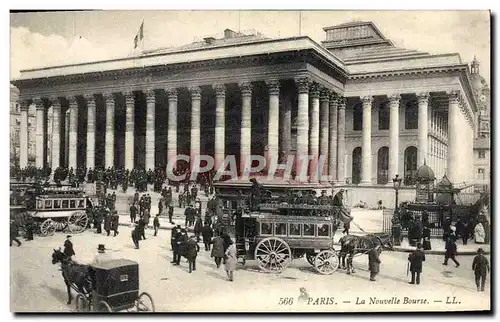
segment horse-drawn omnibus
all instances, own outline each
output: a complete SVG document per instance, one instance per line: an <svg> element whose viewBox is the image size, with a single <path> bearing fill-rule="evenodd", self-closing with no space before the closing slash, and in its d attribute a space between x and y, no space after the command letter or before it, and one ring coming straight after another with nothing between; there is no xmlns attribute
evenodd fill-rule
<svg viewBox="0 0 500 322"><path fill-rule="evenodd" d="M281 272L295 259L305 255L308 262L321 274L332 274L339 267L339 258L333 246L333 238L336 231L346 218L342 215L339 207L332 206L331 201L319 205L312 196L319 190L331 188L331 185L311 184L292 184L288 182L268 182L262 184L263 191L256 208L250 206L253 202L252 198L251 184L239 182L222 182L214 184L217 197L221 199L225 209L234 212L234 236L236 243L238 257L247 260L256 260L261 270L272 272Z"/></svg>
<svg viewBox="0 0 500 322"><path fill-rule="evenodd" d="M86 210L92 207L92 201L82 188L75 188L68 186L50 186L46 187L38 186L24 186L20 188L18 185L11 185L11 219L15 219L22 228L27 220L32 221L35 226L35 232L43 236L52 236L56 230L67 230L73 234L82 232L87 228L88 218Z"/></svg>

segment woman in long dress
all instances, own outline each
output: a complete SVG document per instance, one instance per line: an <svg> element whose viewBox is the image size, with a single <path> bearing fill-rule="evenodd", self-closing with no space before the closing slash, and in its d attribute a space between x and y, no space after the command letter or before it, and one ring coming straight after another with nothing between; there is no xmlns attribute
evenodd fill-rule
<svg viewBox="0 0 500 322"><path fill-rule="evenodd" d="M225 267L227 275L228 275L229 281L233 281L234 275L234 270L236 269L237 259L237 252L235 244L231 240L231 242L225 253L226 256Z"/></svg>
<svg viewBox="0 0 500 322"><path fill-rule="evenodd" d="M478 222L475 227L474 230L474 235L475 243L478 244L483 244L485 241L485 230L483 224L480 222Z"/></svg>

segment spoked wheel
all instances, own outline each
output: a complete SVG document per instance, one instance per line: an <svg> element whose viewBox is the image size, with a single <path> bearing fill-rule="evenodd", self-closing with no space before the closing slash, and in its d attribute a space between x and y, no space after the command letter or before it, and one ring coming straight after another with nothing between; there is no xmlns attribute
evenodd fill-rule
<svg viewBox="0 0 500 322"><path fill-rule="evenodd" d="M112 310L108 303L104 301L100 301L97 306L97 308L96 306L97 312L112 312Z"/></svg>
<svg viewBox="0 0 500 322"><path fill-rule="evenodd" d="M261 269L268 272L280 272L284 270L291 261L291 252L290 248L286 242L279 238L273 237L269 237L260 241L257 245L255 250L254 257L257 261Z"/></svg>
<svg viewBox="0 0 500 322"><path fill-rule="evenodd" d="M45 237L48 236L52 236L54 233L56 229L56 224L53 220L49 219L47 219L41 224L40 229L41 236Z"/></svg>
<svg viewBox="0 0 500 322"><path fill-rule="evenodd" d="M68 227L71 233L80 233L84 231L86 229L88 221L88 217L86 213L82 211L79 211L72 213L68 219Z"/></svg>
<svg viewBox="0 0 500 322"><path fill-rule="evenodd" d="M324 275L329 275L336 271L339 266L339 258L336 253L332 250L323 250L318 254L316 256L314 262L314 267L317 272Z"/></svg>
<svg viewBox="0 0 500 322"><path fill-rule="evenodd" d="M307 261L310 265L314 266L314 262L316 257L316 254L314 253L306 253L305 256Z"/></svg>
<svg viewBox="0 0 500 322"><path fill-rule="evenodd" d="M152 298L150 294L146 292L142 292L136 302L136 306L137 312L155 312L155 306Z"/></svg>
<svg viewBox="0 0 500 322"><path fill-rule="evenodd" d="M84 295L80 293L79 293L76 298L76 308L77 312L85 312L89 311L89 307L88 302Z"/></svg>

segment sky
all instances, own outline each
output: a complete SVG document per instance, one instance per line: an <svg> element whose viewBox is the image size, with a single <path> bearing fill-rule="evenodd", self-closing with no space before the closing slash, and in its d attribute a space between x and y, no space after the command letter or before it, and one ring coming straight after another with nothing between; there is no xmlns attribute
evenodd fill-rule
<svg viewBox="0 0 500 322"><path fill-rule="evenodd" d="M352 21L373 21L385 36L397 46L436 54L459 53L463 62L470 63L475 55L479 61L481 74L490 83L490 17L488 11L277 11L216 11L111 11L10 13L10 78L14 79L20 76L20 70L129 56L133 54L133 40L142 21L144 21L144 50L187 44L208 35L218 34L227 28L244 31L254 29L272 38L306 35L319 43L325 39L324 27Z"/></svg>

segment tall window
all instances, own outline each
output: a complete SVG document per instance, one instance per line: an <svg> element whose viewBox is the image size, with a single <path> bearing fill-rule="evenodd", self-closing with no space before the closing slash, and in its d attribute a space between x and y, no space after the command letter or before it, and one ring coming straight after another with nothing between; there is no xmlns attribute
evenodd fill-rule
<svg viewBox="0 0 500 322"><path fill-rule="evenodd" d="M381 104L379 108L378 117L378 129L381 130L388 130L389 128L390 116L390 112L386 105L387 104Z"/></svg>
<svg viewBox="0 0 500 322"><path fill-rule="evenodd" d="M478 157L481 159L485 159L486 155L486 151L484 150L479 150L478 153Z"/></svg>
<svg viewBox="0 0 500 322"><path fill-rule="evenodd" d="M387 184L388 182L388 177L389 155L389 148L387 147L382 147L378 150L377 169L377 184Z"/></svg>
<svg viewBox="0 0 500 322"><path fill-rule="evenodd" d="M414 185L415 183L415 179L417 168L417 148L413 146L409 146L411 147L406 148L404 152L404 162L405 160L404 167L404 185L409 186Z"/></svg>
<svg viewBox="0 0 500 322"><path fill-rule="evenodd" d="M355 105L353 111L353 130L356 131L361 131L362 129L363 113L362 106L358 104L359 105Z"/></svg>
<svg viewBox="0 0 500 322"><path fill-rule="evenodd" d="M405 129L418 129L418 107L416 102L414 101L409 101L411 102L407 102L405 109Z"/></svg>
<svg viewBox="0 0 500 322"><path fill-rule="evenodd" d="M485 178L485 173L483 168L479 168L478 171L478 179L480 180L484 180Z"/></svg>
<svg viewBox="0 0 500 322"><path fill-rule="evenodd" d="M361 180L361 171L362 153L362 149L361 147L357 147L353 150L352 157L352 183L355 184L359 184Z"/></svg>

